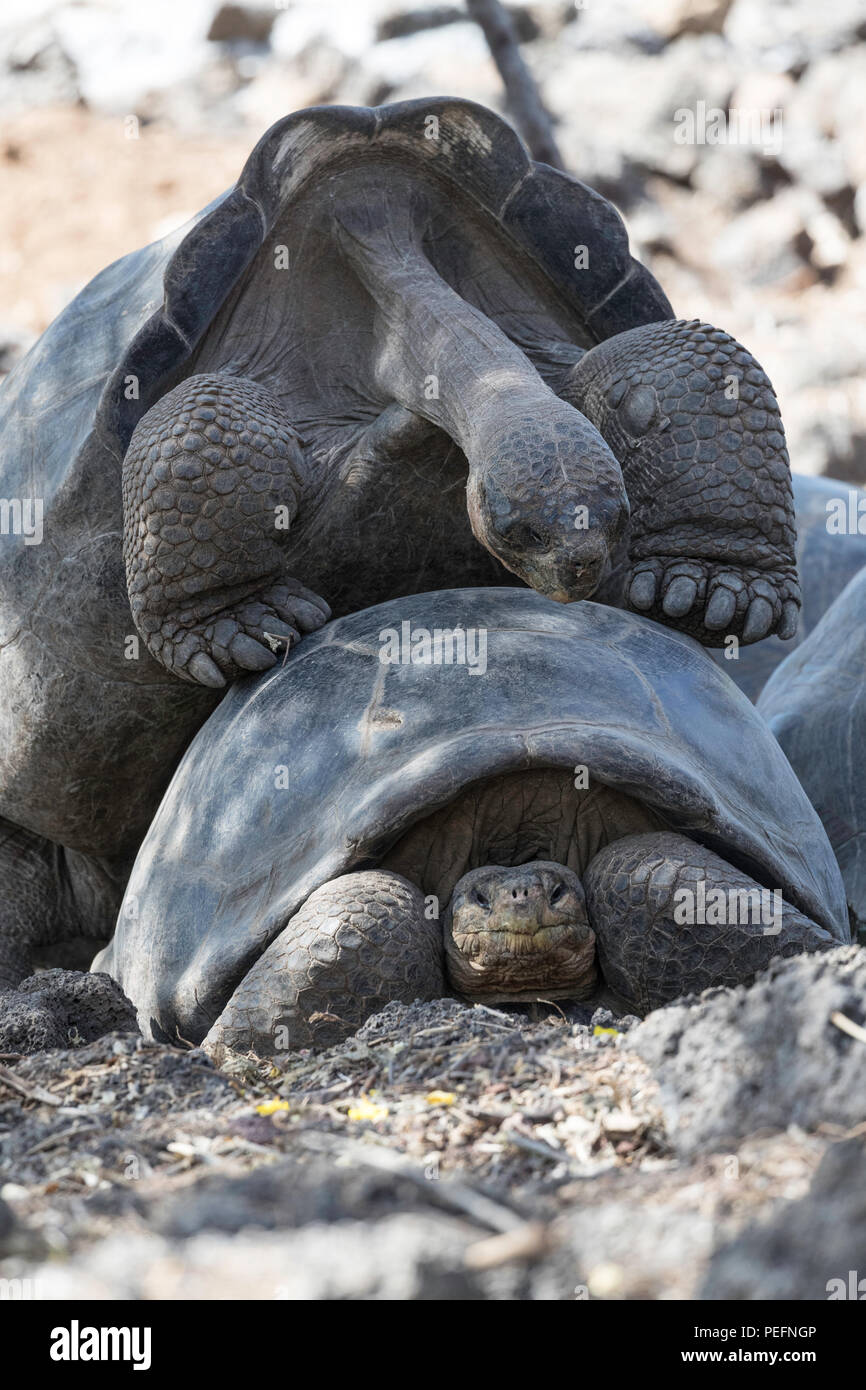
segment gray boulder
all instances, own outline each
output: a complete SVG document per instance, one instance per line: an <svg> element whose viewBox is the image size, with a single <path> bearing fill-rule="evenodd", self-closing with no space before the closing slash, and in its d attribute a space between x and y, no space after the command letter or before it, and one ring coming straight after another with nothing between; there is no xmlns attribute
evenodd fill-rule
<svg viewBox="0 0 866 1390"><path fill-rule="evenodd" d="M0 992L0 1052L29 1054L51 1048L66 1048L70 1045L91 1042L112 1031L138 1032L135 1011L117 983L109 975L55 969L36 974L24 980L17 989Z"/></svg>
<svg viewBox="0 0 866 1390"><path fill-rule="evenodd" d="M660 1084L662 1108L673 1144L686 1156L710 1149L720 1150L757 1131L786 1129L792 1123L810 1131L823 1124L854 1126L866 1118L866 1044L845 1030L845 1023L861 1029L866 1023L866 950L848 946L823 954L776 961L749 988L711 990L655 1012L628 1035L627 1043L647 1062Z"/></svg>

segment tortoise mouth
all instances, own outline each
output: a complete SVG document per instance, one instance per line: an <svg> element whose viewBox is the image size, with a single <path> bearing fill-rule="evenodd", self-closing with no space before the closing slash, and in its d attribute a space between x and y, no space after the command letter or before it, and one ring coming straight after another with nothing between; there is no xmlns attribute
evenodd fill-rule
<svg viewBox="0 0 866 1390"><path fill-rule="evenodd" d="M499 925L480 928L472 928L451 934L455 947L470 959L481 957L487 958L492 954L533 954L549 950L586 931L585 924L576 922L548 924L539 921L515 918Z"/></svg>
<svg viewBox="0 0 866 1390"><path fill-rule="evenodd" d="M464 930L445 927L445 960L449 983L456 993L475 1002L516 1002L547 998L583 999L591 996L597 986L596 937L585 921L544 923L535 919L471 927Z"/></svg>

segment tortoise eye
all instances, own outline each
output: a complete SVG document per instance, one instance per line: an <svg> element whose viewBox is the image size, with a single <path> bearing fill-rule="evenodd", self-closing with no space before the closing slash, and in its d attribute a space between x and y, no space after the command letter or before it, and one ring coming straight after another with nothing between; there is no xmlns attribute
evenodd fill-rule
<svg viewBox="0 0 866 1390"><path fill-rule="evenodd" d="M501 533L507 544L515 549L526 550L546 548L549 543L549 538L527 523L522 521L517 521Z"/></svg>
<svg viewBox="0 0 866 1390"><path fill-rule="evenodd" d="M554 906L562 899L566 892L566 888L563 882L559 881L554 887L549 896L550 905Z"/></svg>
<svg viewBox="0 0 866 1390"><path fill-rule="evenodd" d="M618 408L617 413L620 422L627 433L632 436L639 437L645 434L657 418L659 411L658 398L653 387L646 384L637 384L629 389L623 398Z"/></svg>
<svg viewBox="0 0 866 1390"><path fill-rule="evenodd" d="M475 889L472 894L472 898L475 903L486 910L490 910L490 902L486 895L479 889Z"/></svg>

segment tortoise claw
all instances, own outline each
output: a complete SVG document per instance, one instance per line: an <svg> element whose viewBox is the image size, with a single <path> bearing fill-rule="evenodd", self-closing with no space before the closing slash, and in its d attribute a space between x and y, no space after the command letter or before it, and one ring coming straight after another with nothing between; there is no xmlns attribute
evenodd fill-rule
<svg viewBox="0 0 866 1390"><path fill-rule="evenodd" d="M710 647L725 645L729 637L736 637L745 645L757 642L776 630L782 638L790 638L796 632L799 607L799 593L794 575L766 570L738 568L729 564L720 565L712 559L650 555L636 559L629 583L624 586L629 607L690 635Z"/></svg>
<svg viewBox="0 0 866 1390"><path fill-rule="evenodd" d="M253 671L263 671L269 669L277 663L274 653L258 642L244 633L238 633L233 639L229 647L229 654L240 667Z"/></svg>
<svg viewBox="0 0 866 1390"><path fill-rule="evenodd" d="M632 581L629 592L629 601L634 608L641 611L649 610L655 601L656 589L656 577L649 569L638 572Z"/></svg>
<svg viewBox="0 0 866 1390"><path fill-rule="evenodd" d="M787 641L795 636L799 625L799 606L792 600L788 600L783 604L782 615L777 634L780 639Z"/></svg>
<svg viewBox="0 0 866 1390"><path fill-rule="evenodd" d="M676 618L681 617L688 613L693 606L697 597L698 587L695 580L686 575L678 575L672 581L666 591L662 606L664 612L667 616Z"/></svg>
<svg viewBox="0 0 866 1390"><path fill-rule="evenodd" d="M262 625L262 635L269 648L274 652L290 646L300 640L300 635L297 629L279 619L272 618L265 621L266 625Z"/></svg>
<svg viewBox="0 0 866 1390"><path fill-rule="evenodd" d="M736 598L732 591L720 584L714 590L707 605L704 617L704 623L707 628L714 631L726 628L733 618L736 608Z"/></svg>
<svg viewBox="0 0 866 1390"><path fill-rule="evenodd" d="M743 631L742 640L745 645L761 640L772 629L774 618L774 612L773 605L763 596L753 598L749 607Z"/></svg>
<svg viewBox="0 0 866 1390"><path fill-rule="evenodd" d="M214 661L204 651L197 651L187 663L187 672L196 682L215 689L225 687L227 683L225 678Z"/></svg>

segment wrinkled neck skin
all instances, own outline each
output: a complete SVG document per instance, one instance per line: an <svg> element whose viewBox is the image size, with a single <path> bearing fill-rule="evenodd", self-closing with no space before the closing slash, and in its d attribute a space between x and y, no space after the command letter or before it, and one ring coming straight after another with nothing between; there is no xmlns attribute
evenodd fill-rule
<svg viewBox="0 0 866 1390"><path fill-rule="evenodd" d="M340 247L377 306L375 329L376 377L382 393L446 431L468 459L467 505L475 537L510 570L540 593L565 603L592 594L610 568L610 557L622 539L628 520L628 502L618 461L593 425L549 388L524 352L487 317L450 288L425 257L415 227L416 216L403 199L383 188L362 205L336 211Z"/></svg>

